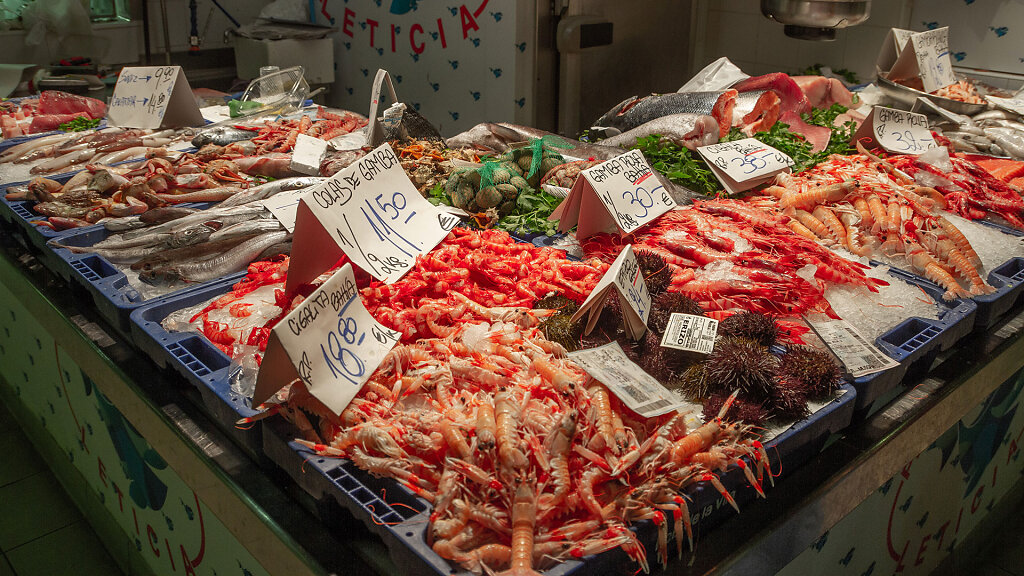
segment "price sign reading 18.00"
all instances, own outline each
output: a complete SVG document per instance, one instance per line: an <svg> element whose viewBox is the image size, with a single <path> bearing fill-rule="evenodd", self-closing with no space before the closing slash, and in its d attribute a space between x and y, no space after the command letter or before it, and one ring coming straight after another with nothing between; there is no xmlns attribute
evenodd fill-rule
<svg viewBox="0 0 1024 576"><path fill-rule="evenodd" d="M383 326L371 317L360 300L351 265L346 264L299 305L274 328L273 333L283 347L300 377L308 387L310 392L336 413L341 413L398 340L401 334Z"/></svg>
<svg viewBox="0 0 1024 576"><path fill-rule="evenodd" d="M408 271L418 256L431 250L458 223L458 217L439 211L420 195L401 167L397 156L388 144L383 144L355 163L309 191L302 200L324 228L352 261L375 277L387 283L395 282Z"/></svg>
<svg viewBox="0 0 1024 576"><path fill-rule="evenodd" d="M623 232L631 232L676 206L674 202L655 175L641 152L636 149L581 172Z"/></svg>

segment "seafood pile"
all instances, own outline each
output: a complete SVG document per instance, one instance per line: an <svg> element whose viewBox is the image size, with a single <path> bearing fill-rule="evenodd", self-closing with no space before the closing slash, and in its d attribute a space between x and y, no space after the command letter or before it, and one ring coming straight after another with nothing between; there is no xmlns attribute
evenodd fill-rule
<svg viewBox="0 0 1024 576"><path fill-rule="evenodd" d="M960 157L973 162L997 179L1020 189L1024 189L1024 161L999 158L994 158L977 155L960 155Z"/></svg>
<svg viewBox="0 0 1024 576"><path fill-rule="evenodd" d="M942 136L938 140L958 152L990 154L996 156L1008 156L1024 161L1024 123L1019 115L1005 110L996 109L982 112L962 123L947 121L939 122L932 127L935 133Z"/></svg>
<svg viewBox="0 0 1024 576"><path fill-rule="evenodd" d="M663 258L672 274L667 291L681 293L697 301L704 310L713 311L737 309L784 316L796 316L812 311L836 317L823 295L825 283L857 285L873 290L885 282L864 275L867 266L841 257L808 238L796 233L787 225L789 219L744 202L721 199L702 201L670 211L635 233L621 238L608 234L597 234L581 242L585 254L610 262L618 255L623 244L630 243L637 250L649 251ZM797 271L809 265L815 266L815 284L802 277Z"/></svg>
<svg viewBox="0 0 1024 576"><path fill-rule="evenodd" d="M367 120L361 116L345 111L338 114L326 110L319 106L316 115L312 116L304 114L294 119L281 119L265 122L250 140L255 146L255 154L284 153L291 152L294 148L298 135L302 134L328 141L339 136L345 135L367 125Z"/></svg>
<svg viewBox="0 0 1024 576"><path fill-rule="evenodd" d="M390 143L399 156L401 165L414 185L421 194L426 197L432 189L445 184L454 167L452 160L480 163L480 156L470 150L455 150L441 146L437 142L426 140L411 140L404 142L394 141Z"/></svg>
<svg viewBox="0 0 1024 576"><path fill-rule="evenodd" d="M887 162L922 186L936 190L940 193L948 210L971 220L996 218L1015 228L1024 230L1024 200L1017 189L997 178L973 162L963 157L951 156L942 148L935 152L920 156L900 155L886 158Z"/></svg>
<svg viewBox="0 0 1024 576"><path fill-rule="evenodd" d="M46 132L55 130L61 125L80 117L99 120L105 116L106 106L102 101L95 99L58 91L43 91L38 98L24 99L16 104L12 102L0 102L0 127L3 139Z"/></svg>
<svg viewBox="0 0 1024 576"><path fill-rule="evenodd" d="M137 167L92 165L70 177L64 184L47 178L36 178L24 186L7 188L6 199L12 201L34 201L33 211L48 217L34 223L54 229L63 229L90 225L109 217L122 217L141 214L152 208L173 204L196 202L211 202L223 200L250 186L255 180L240 173L237 163L221 159L204 161L192 154L182 154L175 162L165 158L150 158Z"/></svg>
<svg viewBox="0 0 1024 576"><path fill-rule="evenodd" d="M814 168L797 175L781 174L765 192L766 196L751 198L750 202L787 218L787 226L801 237L825 244L844 248L857 256L895 259L901 263L906 262L916 272L942 286L947 300L994 292L980 274L981 261L962 232L940 213L950 199L932 188L921 186L880 159L865 152L855 156L835 156Z"/></svg>
<svg viewBox="0 0 1024 576"><path fill-rule="evenodd" d="M188 147L182 139L184 132L170 129L161 131L126 129L110 127L99 130L64 133L32 139L12 147L0 154L0 170L8 180L22 178L16 166L25 165L29 175L64 173L82 169L90 165L115 163L135 158L173 157L181 154L171 149Z"/></svg>
<svg viewBox="0 0 1024 576"><path fill-rule="evenodd" d="M986 102L979 93L974 83L971 80L961 79L947 86L938 89L930 94L957 101L973 104L985 104Z"/></svg>

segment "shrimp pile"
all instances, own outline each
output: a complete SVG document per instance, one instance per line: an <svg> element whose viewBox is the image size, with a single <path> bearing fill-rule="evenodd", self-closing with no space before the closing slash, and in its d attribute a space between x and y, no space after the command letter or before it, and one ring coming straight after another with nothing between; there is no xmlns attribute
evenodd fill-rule
<svg viewBox="0 0 1024 576"><path fill-rule="evenodd" d="M890 164L920 182L926 182L941 193L944 198L947 209L966 218L973 220L981 219L991 216L998 216L1015 228L1024 230L1024 200L1017 189L993 176L980 166L962 156L950 155L949 160L954 170L947 172L910 155L898 155L886 159Z"/></svg>
<svg viewBox="0 0 1024 576"><path fill-rule="evenodd" d="M834 155L814 168L796 175L783 174L776 178L777 184L766 189L765 196L749 199L755 205L788 216L787 225L800 236L828 245L840 246L859 256L885 256L906 261L913 270L943 287L945 300L991 293L995 289L986 283L980 271L982 263L964 235L940 213L948 199L935 189L921 186L885 162L865 152L851 157Z"/></svg>
<svg viewBox="0 0 1024 576"><path fill-rule="evenodd" d="M681 293L695 300L707 311L742 310L785 316L796 316L812 310L837 317L824 297L824 282L860 285L876 291L885 282L865 276L864 265L844 259L786 227L787 218L738 201L719 199L699 202L669 212L639 231L621 238L608 234L599 234L582 241L584 252L610 262L619 254L622 244L631 243L635 250L650 251L664 258L673 274L668 291ZM808 265L816 266L815 278L821 281L813 284L795 272Z"/></svg>
<svg viewBox="0 0 1024 576"><path fill-rule="evenodd" d="M722 413L701 426L690 429L682 412L646 420L626 408L605 388L567 358L559 345L544 339L525 308L518 322L478 320L460 325L445 337L424 339L395 347L339 419L312 397L298 380L290 386L284 411L308 434L303 444L320 456L344 457L375 476L393 478L432 504L427 531L428 542L438 555L476 574L508 569L507 574L528 575L557 563L620 547L647 572L646 551L627 525L638 520L652 520L658 530L658 555L663 566L668 562L670 523L678 555L682 555L684 534L692 550L691 524L684 491L696 483L709 482L735 507L736 503L715 474L733 464L742 467L750 484L763 496L762 482L767 456L761 444L749 436L749 427L724 421ZM484 318L498 318L507 312L505 308L480 311Z"/></svg>
<svg viewBox="0 0 1024 576"><path fill-rule="evenodd" d="M310 136L323 140L330 140L367 125L367 119L348 112L341 115L326 111L323 107L319 107L315 118L308 115L303 115L296 119L283 119L265 122L251 140L255 145L255 154L287 153L293 150L299 134Z"/></svg>
<svg viewBox="0 0 1024 576"><path fill-rule="evenodd" d="M961 79L949 85L930 93L937 96L971 104L985 104L986 100L981 96L973 82Z"/></svg>

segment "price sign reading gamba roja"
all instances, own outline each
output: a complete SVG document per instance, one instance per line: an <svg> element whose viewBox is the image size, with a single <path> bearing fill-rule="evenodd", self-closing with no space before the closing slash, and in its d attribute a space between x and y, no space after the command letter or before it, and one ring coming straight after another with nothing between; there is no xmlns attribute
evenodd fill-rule
<svg viewBox="0 0 1024 576"><path fill-rule="evenodd" d="M391 283L402 277L414 264L416 257L433 249L458 221L456 216L442 212L425 200L411 183L390 145L384 144L355 163L309 191L302 200L330 236L353 263L385 283Z"/></svg>
<svg viewBox="0 0 1024 576"><path fill-rule="evenodd" d="M268 342L267 353L257 384L256 398L262 397L273 384L265 383L263 367L280 370L281 366L271 367L267 363L283 362L282 349L297 374L303 381L311 393L337 414L341 413L399 339L400 334L381 325L366 310L360 299L351 265L345 264L274 327ZM283 380L276 380L276 386L280 386Z"/></svg>

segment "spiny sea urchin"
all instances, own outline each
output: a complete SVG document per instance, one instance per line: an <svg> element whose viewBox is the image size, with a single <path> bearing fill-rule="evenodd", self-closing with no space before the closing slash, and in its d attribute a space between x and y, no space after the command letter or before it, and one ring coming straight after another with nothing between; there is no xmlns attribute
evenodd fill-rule
<svg viewBox="0 0 1024 576"><path fill-rule="evenodd" d="M771 346L775 344L779 336L779 327L775 320L772 316L754 312L745 311L731 315L720 322L718 330L721 335L746 338L754 341L764 346Z"/></svg>
<svg viewBox="0 0 1024 576"><path fill-rule="evenodd" d="M794 381L794 386L798 386L804 389L809 398L819 398L831 394L839 385L841 373L839 368L828 353L808 346L791 346L781 358L780 371Z"/></svg>
<svg viewBox="0 0 1024 576"><path fill-rule="evenodd" d="M746 338L726 337L718 340L712 353L707 360L707 374L710 391L728 394L737 389L748 399L764 400L769 397L777 379L777 372L779 365L779 359L769 351L767 347Z"/></svg>
<svg viewBox="0 0 1024 576"><path fill-rule="evenodd" d="M709 393L707 373L706 367L704 362L700 362L692 365L687 368L676 378L671 381L671 386L680 390L686 398L695 399L701 399L707 397Z"/></svg>
<svg viewBox="0 0 1024 576"><path fill-rule="evenodd" d="M582 326L579 322L574 323L569 319L578 310L578 305L571 300L561 295L556 294L539 300L534 304L534 309L545 309L556 310L556 313L548 317L541 323L540 328L547 339L561 344L566 350L571 351L579 349Z"/></svg>
<svg viewBox="0 0 1024 576"><path fill-rule="evenodd" d="M655 253L648 250L636 250L635 254L637 261L646 283L647 289L651 296L654 297L664 292L668 287L672 278L672 271L663 257Z"/></svg>
<svg viewBox="0 0 1024 576"><path fill-rule="evenodd" d="M738 397L726 413L725 419L731 421L739 421L756 426L761 425L771 416L763 403L758 402ZM706 421L716 418L730 394L726 393L714 393L704 403L703 415Z"/></svg>
<svg viewBox="0 0 1024 576"><path fill-rule="evenodd" d="M651 312L648 321L648 327L655 331L659 336L663 335L672 313L678 313L702 316L706 313L701 306L694 300L682 294L675 292L665 292L653 299Z"/></svg>
<svg viewBox="0 0 1024 576"><path fill-rule="evenodd" d="M802 385L791 377L787 375L781 375L769 399L769 409L773 416L789 420L799 420L810 414L807 405L807 394Z"/></svg>

